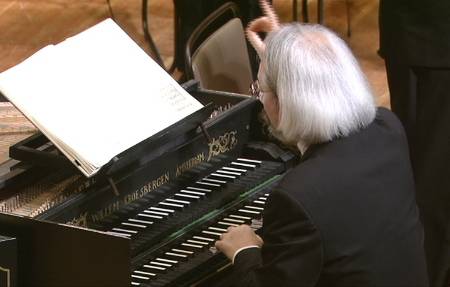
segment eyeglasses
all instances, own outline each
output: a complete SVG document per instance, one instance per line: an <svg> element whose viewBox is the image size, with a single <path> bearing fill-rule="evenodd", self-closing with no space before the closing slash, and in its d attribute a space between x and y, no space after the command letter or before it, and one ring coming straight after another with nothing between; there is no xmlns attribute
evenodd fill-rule
<svg viewBox="0 0 450 287"><path fill-rule="evenodd" d="M259 81L257 80L250 85L250 87L249 92L252 97L257 99L260 100L261 100L262 96L262 92L259 85Z"/></svg>

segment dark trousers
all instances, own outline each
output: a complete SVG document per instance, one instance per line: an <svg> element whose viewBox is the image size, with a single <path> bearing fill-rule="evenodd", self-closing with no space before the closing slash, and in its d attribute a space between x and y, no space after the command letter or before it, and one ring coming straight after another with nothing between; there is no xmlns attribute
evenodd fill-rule
<svg viewBox="0 0 450 287"><path fill-rule="evenodd" d="M427 261L430 280L433 286L447 286L449 280L450 242L450 108L450 68L412 67L398 58L386 58L386 64L392 111L396 113L405 127L410 147L410 153L416 185L417 200L425 230L425 249L427 256Z"/></svg>

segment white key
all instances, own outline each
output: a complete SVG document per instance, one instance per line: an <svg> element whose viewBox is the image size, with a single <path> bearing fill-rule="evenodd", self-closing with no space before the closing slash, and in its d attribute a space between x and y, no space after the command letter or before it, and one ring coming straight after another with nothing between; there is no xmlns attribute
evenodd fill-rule
<svg viewBox="0 0 450 287"><path fill-rule="evenodd" d="M225 178L232 179L236 179L236 176L222 174L216 173L212 173L211 175L213 176Z"/></svg>
<svg viewBox="0 0 450 287"><path fill-rule="evenodd" d="M196 245L187 243L183 243L180 245L184 246L196 248L200 249L204 247L200 245Z"/></svg>
<svg viewBox="0 0 450 287"><path fill-rule="evenodd" d="M182 258L187 258L188 256L184 254L180 254L171 252L167 252L164 254L169 255Z"/></svg>
<svg viewBox="0 0 450 287"><path fill-rule="evenodd" d="M160 219L164 218L162 216L158 216L149 214L139 213L138 216L152 218Z"/></svg>
<svg viewBox="0 0 450 287"><path fill-rule="evenodd" d="M141 220L137 219L130 218L132 219L128 219L128 221L139 223L146 224L150 225L154 223L150 221Z"/></svg>
<svg viewBox="0 0 450 287"><path fill-rule="evenodd" d="M172 266L171 264L163 263L155 261L148 262L150 263L150 264L162 266L167 267L172 267Z"/></svg>
<svg viewBox="0 0 450 287"><path fill-rule="evenodd" d="M199 191L208 192L212 192L212 190L210 189L201 188L193 187L186 187L186 189L194 190Z"/></svg>
<svg viewBox="0 0 450 287"><path fill-rule="evenodd" d="M170 199L166 199L166 201L170 201L169 203L165 202L160 202L159 205L169 206L174 207L182 208L185 206L181 204L190 204L190 202L181 200ZM177 202L175 203L170 203L172 202ZM177 203L182 203L180 204L175 204Z"/></svg>
<svg viewBox="0 0 450 287"><path fill-rule="evenodd" d="M178 262L179 261L172 260L161 258L156 258L156 260L169 263L177 264Z"/></svg>
<svg viewBox="0 0 450 287"><path fill-rule="evenodd" d="M183 189L179 191L181 192L194 195L205 196L206 194L202 192L194 191L186 190Z"/></svg>
<svg viewBox="0 0 450 287"><path fill-rule="evenodd" d="M261 164L263 162L258 160L254 160L243 158L237 158L238 161L241 161L251 163Z"/></svg>
<svg viewBox="0 0 450 287"><path fill-rule="evenodd" d="M138 233L137 231L125 229L118 228L114 228L111 230L115 231L129 233L135 234Z"/></svg>
<svg viewBox="0 0 450 287"><path fill-rule="evenodd" d="M131 275L132 278L140 279L144 280L148 280L151 278L147 277L138 275Z"/></svg>
<svg viewBox="0 0 450 287"><path fill-rule="evenodd" d="M223 170L217 170L216 172L218 173L230 175L238 176L242 175L242 173L234 172Z"/></svg>
<svg viewBox="0 0 450 287"><path fill-rule="evenodd" d="M228 216L230 216L230 217L242 219L246 220L250 220L253 218L249 217L248 217L237 215L232 214Z"/></svg>
<svg viewBox="0 0 450 287"><path fill-rule="evenodd" d="M132 286L139 286L142 284L135 282L131 282Z"/></svg>
<svg viewBox="0 0 450 287"><path fill-rule="evenodd" d="M156 276L156 274L148 272L140 271L137 270L137 271L132 272L134 273L150 276Z"/></svg>
<svg viewBox="0 0 450 287"><path fill-rule="evenodd" d="M263 204L264 206L265 202L265 201L256 200L252 202L259 204Z"/></svg>
<svg viewBox="0 0 450 287"><path fill-rule="evenodd" d="M220 184L209 183L207 182L197 181L196 183L198 184L207 186L220 187Z"/></svg>
<svg viewBox="0 0 450 287"><path fill-rule="evenodd" d="M229 218L225 218L222 220L224 220L237 223L243 224L246 222L243 220L241 220Z"/></svg>
<svg viewBox="0 0 450 287"><path fill-rule="evenodd" d="M195 244L207 245L210 243L206 242L205 242L194 240L189 239L188 241L187 239L187 242Z"/></svg>
<svg viewBox="0 0 450 287"><path fill-rule="evenodd" d="M194 252L186 250L178 249L175 248L171 249L172 251L182 253L188 254L190 255L194 253Z"/></svg>
<svg viewBox="0 0 450 287"><path fill-rule="evenodd" d="M204 178L201 180L220 184L224 184L228 183L225 181L212 179L206 178Z"/></svg>
<svg viewBox="0 0 450 287"><path fill-rule="evenodd" d="M248 171L245 169L241 169L229 167L223 167L222 169L233 171L240 172L244 173Z"/></svg>
<svg viewBox="0 0 450 287"><path fill-rule="evenodd" d="M174 213L175 211L176 210L162 208L154 207L150 207L151 210L161 211L163 212Z"/></svg>
<svg viewBox="0 0 450 287"><path fill-rule="evenodd" d="M127 226L135 227L140 228L145 228L148 226L144 225L131 223L126 222L122 222L121 224Z"/></svg>
<svg viewBox="0 0 450 287"><path fill-rule="evenodd" d="M105 232L108 234L120 236L124 237L128 237L127 238L131 236L131 234L128 234L116 232L108 231L109 232Z"/></svg>
<svg viewBox="0 0 450 287"><path fill-rule="evenodd" d="M243 213L256 214L260 214L260 212L258 211L249 210L243 209L239 209L238 211Z"/></svg>
<svg viewBox="0 0 450 287"><path fill-rule="evenodd" d="M142 266L146 268L158 270L164 271L168 268L161 267L159 266L147 265L148 264Z"/></svg>
<svg viewBox="0 0 450 287"><path fill-rule="evenodd" d="M183 204L192 204L188 201L184 200L181 200L169 198L165 200L167 201L181 203L182 204L178 204L177 203L177 207L183 207L183 205L180 205ZM160 202L160 204L163 203L165 202Z"/></svg>
<svg viewBox="0 0 450 287"><path fill-rule="evenodd" d="M231 166L232 165L243 167L256 168L256 165L242 163L236 162L231 162Z"/></svg>
<svg viewBox="0 0 450 287"><path fill-rule="evenodd" d="M245 208L253 209L262 211L263 210L265 209L261 207L258 207L246 205Z"/></svg>
<svg viewBox="0 0 450 287"><path fill-rule="evenodd" d="M204 240L212 242L217 240L214 239L205 237L197 236L193 236L194 239Z"/></svg>
<svg viewBox="0 0 450 287"><path fill-rule="evenodd" d="M175 196L183 197L188 198L196 199L200 199L200 197L198 196L184 194L176 193Z"/></svg>
<svg viewBox="0 0 450 287"><path fill-rule="evenodd" d="M205 230L203 231L202 232L202 233L209 234L219 236L223 233L214 232Z"/></svg>
<svg viewBox="0 0 450 287"><path fill-rule="evenodd" d="M163 216L168 216L169 214L170 213L161 212L150 210L144 210L143 212L150 214L158 215Z"/></svg>
<svg viewBox="0 0 450 287"><path fill-rule="evenodd" d="M233 226L236 227L240 225L238 225L233 223L220 221L219 220L218 224L229 226Z"/></svg>

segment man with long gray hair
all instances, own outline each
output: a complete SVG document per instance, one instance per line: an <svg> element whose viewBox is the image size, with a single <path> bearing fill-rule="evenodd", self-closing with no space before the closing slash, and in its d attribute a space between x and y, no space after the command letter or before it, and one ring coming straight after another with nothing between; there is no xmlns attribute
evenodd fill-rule
<svg viewBox="0 0 450 287"><path fill-rule="evenodd" d="M391 112L383 108L376 108L371 90L353 55L342 39L321 25L280 24L267 1L260 0L265 15L249 24L247 36L261 58L258 80L252 85L252 93L261 101L274 134L287 144L295 145L302 155L299 165L292 169L271 193L265 206L261 238L247 225L230 227L216 243L216 247L233 262L233 279L228 285L250 286L427 286L427 278L423 245L423 232L419 220L414 193L414 185L408 153L407 141L401 124ZM259 36L260 31L268 33L264 42Z"/></svg>

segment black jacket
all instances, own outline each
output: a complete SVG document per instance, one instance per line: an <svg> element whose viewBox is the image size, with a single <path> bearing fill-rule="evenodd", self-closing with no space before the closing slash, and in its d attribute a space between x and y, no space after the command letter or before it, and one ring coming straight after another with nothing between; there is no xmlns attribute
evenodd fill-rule
<svg viewBox="0 0 450 287"><path fill-rule="evenodd" d="M391 112L385 109L379 109L375 120L365 129L347 137L311 147L304 155L300 164L288 173L279 186L271 193L264 211L262 237L265 243L262 249L253 248L244 250L236 256L233 270L236 285L248 286L427 286L427 278L423 245L423 234L418 215L414 194L414 187L406 140L401 124Z"/></svg>

